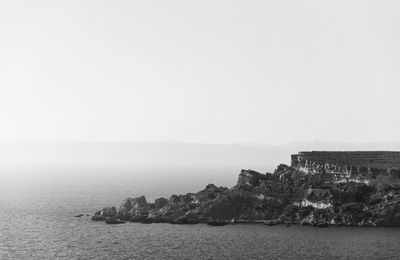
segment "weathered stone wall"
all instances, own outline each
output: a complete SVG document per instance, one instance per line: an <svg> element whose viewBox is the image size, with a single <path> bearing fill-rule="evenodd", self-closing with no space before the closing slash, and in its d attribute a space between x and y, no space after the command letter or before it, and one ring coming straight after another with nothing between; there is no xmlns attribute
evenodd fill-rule
<svg viewBox="0 0 400 260"><path fill-rule="evenodd" d="M400 152L374 151L341 152L340 152L316 151L310 152L300 152L291 156L291 166L301 171L309 173L332 173L339 180L345 178L355 178L355 180L363 181L377 178L379 176L385 176L391 178L400 178Z"/></svg>

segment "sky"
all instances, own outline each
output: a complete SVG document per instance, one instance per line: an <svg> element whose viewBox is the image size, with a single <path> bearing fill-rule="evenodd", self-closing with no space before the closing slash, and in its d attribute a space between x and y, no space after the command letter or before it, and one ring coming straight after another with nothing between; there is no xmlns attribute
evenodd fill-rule
<svg viewBox="0 0 400 260"><path fill-rule="evenodd" d="M400 1L241 1L223 0L215 1L21 1L0 1L0 142L65 141L171 141L203 143L255 143L278 144L294 141L311 140L350 142L389 142L400 141L400 15Z"/></svg>

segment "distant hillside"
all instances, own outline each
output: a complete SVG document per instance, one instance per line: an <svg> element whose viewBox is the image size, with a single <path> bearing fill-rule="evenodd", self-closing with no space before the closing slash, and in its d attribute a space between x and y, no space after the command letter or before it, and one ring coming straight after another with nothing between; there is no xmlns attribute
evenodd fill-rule
<svg viewBox="0 0 400 260"><path fill-rule="evenodd" d="M290 164L290 154L296 153L303 150L326 150L330 151L341 150L396 150L400 151L400 143L366 143L360 144L328 142L297 142L276 146L256 144L204 144L169 142L77 142L73 143L0 143L0 167L5 167L60 164L87 165L115 165L128 166L132 165L151 166L173 165L186 166L196 165L211 166L233 165L242 168L250 168L262 171L271 170L280 163Z"/></svg>

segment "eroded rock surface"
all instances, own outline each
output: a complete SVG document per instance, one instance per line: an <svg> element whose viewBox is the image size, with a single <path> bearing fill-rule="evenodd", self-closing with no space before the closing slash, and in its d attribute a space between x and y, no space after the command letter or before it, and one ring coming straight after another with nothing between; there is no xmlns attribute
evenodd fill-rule
<svg viewBox="0 0 400 260"><path fill-rule="evenodd" d="M379 154L369 153L365 156L377 165L390 165L390 169L385 171L365 166L360 165L362 152L358 152L350 156L357 158L357 166L339 165L340 161L352 162L342 154L332 163L324 159L334 158L330 153L326 158L324 153L306 157L302 155L292 157L292 166L280 164L273 173L264 174L251 170L242 170L239 175L237 183L233 188L220 187L210 184L197 193L190 193L179 195L172 195L169 199L163 198L156 199L154 203L148 203L145 197L128 198L123 201L117 211L114 207L103 208L93 220L98 220L115 216L119 219L146 223L159 222L178 224L213 223L224 223L233 220L240 222L265 220L267 224L290 223L298 223L323 227L327 225L368 226L400 226L400 176L397 176L397 154L390 153L390 159L385 159ZM313 162L309 158L319 158L320 162ZM375 154L378 158L373 159Z"/></svg>
<svg viewBox="0 0 400 260"><path fill-rule="evenodd" d="M115 207L106 207L101 210L100 215L104 217L116 217L117 213L117 211Z"/></svg>

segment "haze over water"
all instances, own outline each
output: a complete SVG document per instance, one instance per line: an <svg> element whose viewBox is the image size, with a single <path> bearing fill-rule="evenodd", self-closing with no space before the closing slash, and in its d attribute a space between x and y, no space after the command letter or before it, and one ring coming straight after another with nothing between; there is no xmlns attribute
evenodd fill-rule
<svg viewBox="0 0 400 260"><path fill-rule="evenodd" d="M88 217L74 218L77 213L92 213L105 206L118 206L124 198L145 195L147 200L201 190L208 184L233 187L242 168L271 173L279 163L290 164L290 154L303 150L400 150L400 103L397 99L400 95L400 5L395 1L295 1L238 1L230 0L174 1L78 0L58 1L15 1L1 1L0 9L0 79L0 259L153 259L199 258L204 259L290 258L297 259L399 258L399 229L331 228L321 230L300 226L268 228L264 226L238 225L213 228L204 225L130 224L112 226L90 221ZM297 142L278 145L296 140L319 140L350 142L386 142L374 143Z"/></svg>
<svg viewBox="0 0 400 260"><path fill-rule="evenodd" d="M241 168L252 168L262 172L273 171L279 161L288 163L291 149L301 149L297 146L292 148L239 145L226 146L212 145L205 147L194 144L123 144L124 148L119 144L68 144L68 149L59 144L45 145L19 145L2 149L3 158L0 179L0 259L7 259L144 259L174 259L182 257L196 259L241 259L245 258L260 259L270 258L291 259L357 259L398 258L400 228L338 228L318 229L310 227L294 226L287 228L283 226L269 227L262 225L237 225L212 228L202 224L195 225L145 224L131 223L111 227L105 224L91 221L89 217L75 218L78 213L92 213L105 206L118 206L124 198L145 195L149 202L156 198L199 191L211 182L219 186L234 186ZM25 160L11 157L13 148L17 155L26 154ZM12 166L6 162L13 162L21 162ZM52 164L44 161L53 157ZM127 153L124 159L120 152ZM33 164L33 160L42 163ZM347 149L339 145L339 149ZM156 145L158 149L152 151Z"/></svg>
<svg viewBox="0 0 400 260"><path fill-rule="evenodd" d="M400 228L349 228L345 227L321 229L293 225L289 228L284 226L246 225L230 225L222 227L210 227L204 224L190 225L150 224L130 223L115 226L91 221L89 217L74 218L77 213L91 213L107 205L118 205L122 199L128 196L138 196L144 194L150 201L159 196L196 191L202 188L200 179L216 183L228 183L233 174L227 174L232 169L188 169L178 168L172 169L137 169L141 177L116 169L106 169L107 173L102 177L103 172L98 169L86 170L69 168L70 173L74 175L71 179L62 177L57 179L46 173L40 176L42 181L31 182L20 185L16 183L7 183L13 187L1 187L0 192L0 259L196 259L364 259L399 259ZM160 171L169 176L177 176L170 179L154 180Z"/></svg>

